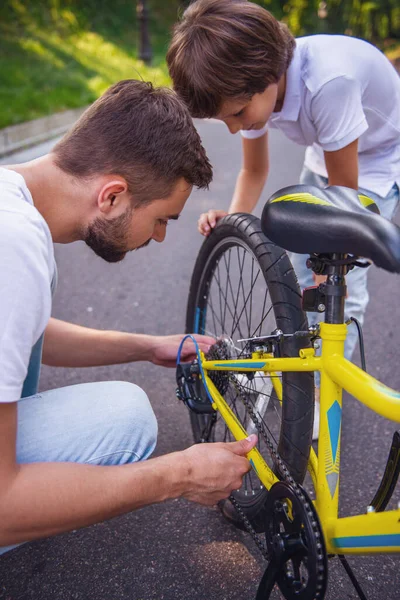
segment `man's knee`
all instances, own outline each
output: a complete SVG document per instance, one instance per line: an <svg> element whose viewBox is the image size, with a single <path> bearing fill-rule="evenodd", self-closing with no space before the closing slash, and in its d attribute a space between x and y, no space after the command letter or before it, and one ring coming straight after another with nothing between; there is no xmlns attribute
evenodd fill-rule
<svg viewBox="0 0 400 600"><path fill-rule="evenodd" d="M138 424L144 430L153 435L155 441L157 437L157 421L155 415L148 397L144 390L135 384L127 382L117 382L118 388L117 399L121 414L123 418L129 421L131 428Z"/></svg>
<svg viewBox="0 0 400 600"><path fill-rule="evenodd" d="M152 454L156 445L158 428L156 418L146 393L138 386L131 383L118 381L106 383L112 388L112 405L109 412L109 432L115 443L113 464L121 464L146 459ZM104 394L109 396L110 389Z"/></svg>

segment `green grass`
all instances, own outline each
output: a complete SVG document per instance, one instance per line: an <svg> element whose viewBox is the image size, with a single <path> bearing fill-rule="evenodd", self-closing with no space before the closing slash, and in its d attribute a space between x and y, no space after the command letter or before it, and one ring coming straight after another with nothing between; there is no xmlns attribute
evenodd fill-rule
<svg viewBox="0 0 400 600"><path fill-rule="evenodd" d="M81 107L92 102L113 83L125 78L142 78L157 85L170 85L165 59L170 29L175 20L181 0L147 0L150 9L151 19L152 46L154 55L152 66L147 66L137 58L138 35L134 0L25 0L1 0L0 5L0 128L44 116L67 109ZM400 43L388 41L385 45L386 53L400 71Z"/></svg>
<svg viewBox="0 0 400 600"><path fill-rule="evenodd" d="M50 22L44 22L24 10L23 3L15 0L11 3L19 10L17 20L2 19L0 27L0 128L47 115L67 109L84 106L92 102L113 83L125 78L142 78L157 85L170 85L165 60L166 35L158 34L152 42L155 56L151 68L137 58L137 32L133 9L131 22L121 24L121 19L98 24L94 27L82 27L73 12L65 10L51 17Z"/></svg>

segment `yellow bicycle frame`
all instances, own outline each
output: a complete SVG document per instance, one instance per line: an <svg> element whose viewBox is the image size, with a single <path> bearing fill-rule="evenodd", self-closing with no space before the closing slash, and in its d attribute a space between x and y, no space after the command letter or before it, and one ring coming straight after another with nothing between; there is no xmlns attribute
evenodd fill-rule
<svg viewBox="0 0 400 600"><path fill-rule="evenodd" d="M318 458L312 447L308 467L314 484L316 495L315 504L324 534L327 552L337 554L391 553L400 552L400 509L382 512L368 512L362 515L338 518L340 455L340 442L342 411L342 390L344 389L376 413L393 421L400 422L400 393L380 383L344 357L344 345L347 329L345 324L320 324L320 334L322 345L321 356L316 356L312 348L302 349L297 358L273 358L272 354L253 353L252 359L207 361L201 353L201 361L205 382L213 402L213 407L218 410L232 434L238 440L247 437L247 433L231 409L216 388L208 375L210 371L223 370L242 372L262 371L271 375L278 397L282 400L282 389L276 373L294 371L319 371L321 376L320 393L320 432L318 446ZM264 486L268 489L278 480L257 449L253 449L248 455L251 464Z"/></svg>

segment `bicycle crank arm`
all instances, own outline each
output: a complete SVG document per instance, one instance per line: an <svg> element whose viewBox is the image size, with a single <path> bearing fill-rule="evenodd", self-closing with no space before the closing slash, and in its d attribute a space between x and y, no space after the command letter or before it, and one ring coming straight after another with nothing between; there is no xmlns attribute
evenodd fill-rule
<svg viewBox="0 0 400 600"><path fill-rule="evenodd" d="M267 569L265 571L258 588L256 598L255 600L268 600L273 589L275 585L279 571L284 565L284 561L278 562L274 560L271 560L268 565Z"/></svg>

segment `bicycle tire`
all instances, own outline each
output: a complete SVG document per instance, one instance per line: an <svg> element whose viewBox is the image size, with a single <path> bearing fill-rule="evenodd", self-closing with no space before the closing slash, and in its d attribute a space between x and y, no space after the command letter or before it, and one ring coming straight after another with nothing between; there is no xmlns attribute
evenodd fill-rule
<svg viewBox="0 0 400 600"><path fill-rule="evenodd" d="M246 214L233 214L222 218L200 248L191 279L186 318L186 332L213 334L219 336L228 332L210 330L207 326L207 311L213 313L214 307L210 308L214 283L222 268L232 263L227 261L227 252L231 262L232 254L243 255L243 272L239 277L245 277L244 263L248 255L252 263L251 271L255 266L262 275L260 282L265 288L265 300L269 295L275 327L287 334L308 328L307 318L301 306L301 295L295 274L286 252L268 240L262 231L259 218ZM277 450L297 482L301 483L305 477L312 439L314 378L312 373L289 372L282 374L283 398L281 422ZM263 528L262 510L266 497L267 491L261 485L259 490L250 494L241 490L233 492L238 503L257 531ZM216 416L202 415L189 411L194 441L227 441L222 435L217 440L210 435L204 439L206 429L213 430L211 420ZM306 338L290 338L283 343L282 356L298 356L300 348L310 346ZM220 507L225 517L238 527L243 528L241 521L231 503L225 500ZM243 329L239 326L242 336L269 335L271 331L263 331L263 322L243 335ZM228 327L224 321L220 328ZM263 312L260 319L265 320ZM262 392L256 392L258 398Z"/></svg>

